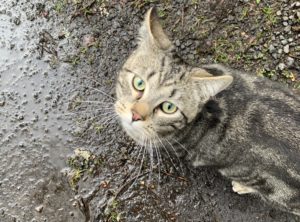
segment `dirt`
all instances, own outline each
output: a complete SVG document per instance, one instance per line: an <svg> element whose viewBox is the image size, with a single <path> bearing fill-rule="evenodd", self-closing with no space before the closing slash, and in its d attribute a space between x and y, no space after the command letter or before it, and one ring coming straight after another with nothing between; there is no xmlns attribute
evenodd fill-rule
<svg viewBox="0 0 300 222"><path fill-rule="evenodd" d="M48 1L8 0L0 6L0 194L0 221L54 221L177 221L222 222L229 221L298 222L300 218L267 206L257 197L248 195L240 196L232 192L230 183L211 168L190 169L187 163L165 154L159 167L150 170L149 157L125 135L112 112L112 103L114 99L114 82L118 71L129 54L136 46L136 35L144 14L149 7L156 5L163 24L178 49L178 53L188 62L195 65L218 62L281 82L296 91L299 87L300 71L299 29L300 21L298 16L299 7L289 0L243 1L158 1L154 0L118 1L83 0L73 1L62 0Z"/></svg>

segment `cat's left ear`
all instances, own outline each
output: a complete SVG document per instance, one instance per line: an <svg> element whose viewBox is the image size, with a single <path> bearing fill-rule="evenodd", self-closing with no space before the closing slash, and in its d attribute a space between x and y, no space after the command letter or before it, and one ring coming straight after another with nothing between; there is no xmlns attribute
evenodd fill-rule
<svg viewBox="0 0 300 222"><path fill-rule="evenodd" d="M191 83L196 87L196 90L200 90L200 95L203 97L208 99L210 97L214 96L220 92L224 90L232 83L233 79L234 78L230 75L226 74L220 76L216 76L210 75L212 76L207 76L206 70L203 74L203 70L199 70L191 73L190 78Z"/></svg>
<svg viewBox="0 0 300 222"><path fill-rule="evenodd" d="M163 30L163 29L158 18L156 9L153 7L147 11L144 21L140 30L141 44L145 44L152 47L157 47L162 50L168 50L172 45L171 41L169 39Z"/></svg>

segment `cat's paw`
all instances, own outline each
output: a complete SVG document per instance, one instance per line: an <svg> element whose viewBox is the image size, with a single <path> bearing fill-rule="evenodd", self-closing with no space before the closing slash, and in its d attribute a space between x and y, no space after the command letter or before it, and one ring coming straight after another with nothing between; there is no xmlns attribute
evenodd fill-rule
<svg viewBox="0 0 300 222"><path fill-rule="evenodd" d="M232 187L233 191L241 195L243 194L252 193L256 192L256 190L252 188L241 184L241 183L234 181L232 181Z"/></svg>

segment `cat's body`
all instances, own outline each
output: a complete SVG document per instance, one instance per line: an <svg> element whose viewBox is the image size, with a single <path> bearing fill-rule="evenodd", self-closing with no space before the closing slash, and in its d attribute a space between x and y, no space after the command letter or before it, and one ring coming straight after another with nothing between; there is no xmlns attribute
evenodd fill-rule
<svg viewBox="0 0 300 222"><path fill-rule="evenodd" d="M201 68L191 67L181 62L173 53L174 49L161 27L153 10L149 9L145 21L140 31L140 45L126 61L120 73L117 85L117 96L116 111L120 117L125 131L140 144L148 144L151 152L152 146L157 147L172 145L178 154L184 155L188 162L195 166L214 166L226 177L232 181L233 190L239 194L250 193L256 193L268 202L284 210L300 215L300 101L292 92L269 80L230 70L218 65L205 66Z"/></svg>
<svg viewBox="0 0 300 222"><path fill-rule="evenodd" d="M239 193L256 193L273 204L300 215L300 113L299 98L276 83L260 78L237 72L229 71L235 77L232 85L212 99L207 102L199 115L190 126L178 133L177 140L189 150L188 160L195 166L216 166L222 174L233 181L234 190ZM221 70L225 68L218 66L210 66Z"/></svg>

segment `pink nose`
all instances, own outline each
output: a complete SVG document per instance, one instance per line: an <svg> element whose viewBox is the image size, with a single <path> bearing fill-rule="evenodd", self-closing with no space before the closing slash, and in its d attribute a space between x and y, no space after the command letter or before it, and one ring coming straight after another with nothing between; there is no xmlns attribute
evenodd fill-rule
<svg viewBox="0 0 300 222"><path fill-rule="evenodd" d="M134 111L132 111L132 121L137 121L142 120L142 119L141 115Z"/></svg>

